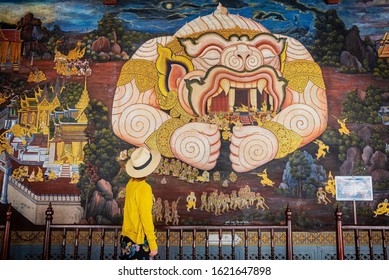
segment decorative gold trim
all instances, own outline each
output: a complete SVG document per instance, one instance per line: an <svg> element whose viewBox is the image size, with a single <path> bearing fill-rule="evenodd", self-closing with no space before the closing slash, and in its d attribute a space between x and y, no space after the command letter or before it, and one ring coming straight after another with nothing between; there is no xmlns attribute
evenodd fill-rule
<svg viewBox="0 0 389 280"><path fill-rule="evenodd" d="M156 136L156 140L152 137L155 137L155 136L149 136L156 141L156 144L156 145L161 154L166 157L172 158L175 156L174 155L171 150L170 144L170 140L173 133L177 128L183 126L185 123L180 119L176 118L172 118L163 123L160 128L156 131ZM148 143L148 139L147 138L146 143Z"/></svg>
<svg viewBox="0 0 389 280"><path fill-rule="evenodd" d="M303 140L303 139L300 135L295 132L276 122L270 121L269 122L265 122L262 126L264 128L269 130L277 137L278 141L278 146L279 146L277 154L275 158L282 158L286 156L296 150L300 145Z"/></svg>
<svg viewBox="0 0 389 280"><path fill-rule="evenodd" d="M157 71L154 62L146 60L136 59L132 59L124 64L121 71L117 84L117 86L122 86L128 83L135 78L136 85L140 92L144 92L154 87L158 80Z"/></svg>
<svg viewBox="0 0 389 280"><path fill-rule="evenodd" d="M300 93L303 93L309 80L311 80L314 84L323 89L326 89L322 75L320 66L316 63L312 61L304 60L295 60L285 64L284 76L288 81L288 87Z"/></svg>
<svg viewBox="0 0 389 280"><path fill-rule="evenodd" d="M178 102L176 106L170 112L175 118L170 119L163 123L159 129L155 131L146 139L145 143L149 149L158 150L160 151L162 155L166 157L173 158L174 156L171 150L170 145L170 140L171 136L175 129L182 126L190 121L192 117L187 114L180 105Z"/></svg>
<svg viewBox="0 0 389 280"><path fill-rule="evenodd" d="M293 246L336 246L336 232L293 232ZM44 232L28 231L13 231L11 235L11 242L15 245L30 245L43 244ZM51 239L52 245L58 245L62 244L63 235L63 231L53 231ZM355 241L353 232L344 232L344 246L353 246ZM275 232L275 246L281 246L285 245L286 239L285 233ZM373 246L382 246L381 232L373 232L371 237ZM166 231L157 231L157 242L160 247L164 247L166 242ZM191 246L193 241L193 236L191 232L183 232L183 246ZM360 232L359 236L360 246L369 246L369 237L367 232ZM205 246L205 232L196 232L196 246ZM248 246L257 246L258 242L257 234L253 232L249 232L248 237ZM179 246L179 232L172 232L170 236L169 241L171 246ZM106 231L104 244L109 245L114 244L114 232ZM80 230L79 235L79 244L87 244L88 238L88 231ZM264 246L270 246L270 236L268 232L263 232L261 241ZM99 231L92 234L92 243L96 245L100 244L101 233ZM68 231L66 238L66 243L70 245L74 243L75 237L74 232ZM236 246L244 246L244 232L236 231L235 235L242 239ZM386 232L385 238L389 240L389 232ZM217 230L214 234L218 234ZM0 237L3 235L0 232Z"/></svg>

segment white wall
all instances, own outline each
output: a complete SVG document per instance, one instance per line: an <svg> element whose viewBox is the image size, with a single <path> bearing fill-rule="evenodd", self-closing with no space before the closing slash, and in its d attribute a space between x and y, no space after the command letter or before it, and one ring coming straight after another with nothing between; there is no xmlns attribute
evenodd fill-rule
<svg viewBox="0 0 389 280"><path fill-rule="evenodd" d="M44 225L46 217L45 213L50 202L51 202L54 213L53 218L53 224L68 224L79 223L83 216L83 209L81 206L80 197L78 196L37 196L25 187L11 179L8 185L8 201L21 214L35 225Z"/></svg>

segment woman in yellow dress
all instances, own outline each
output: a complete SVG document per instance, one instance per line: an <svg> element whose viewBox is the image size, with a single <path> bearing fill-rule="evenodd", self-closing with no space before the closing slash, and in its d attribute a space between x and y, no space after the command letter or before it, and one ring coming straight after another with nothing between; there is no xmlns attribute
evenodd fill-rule
<svg viewBox="0 0 389 280"><path fill-rule="evenodd" d="M126 191L123 215L122 231L120 240L121 248L121 259L134 260L146 260L151 259L158 254L158 249L152 213L153 199L152 187L146 181L146 177L154 171L160 163L161 155L158 151L146 149L142 147L135 150L126 164L126 171L131 178L126 186Z"/></svg>

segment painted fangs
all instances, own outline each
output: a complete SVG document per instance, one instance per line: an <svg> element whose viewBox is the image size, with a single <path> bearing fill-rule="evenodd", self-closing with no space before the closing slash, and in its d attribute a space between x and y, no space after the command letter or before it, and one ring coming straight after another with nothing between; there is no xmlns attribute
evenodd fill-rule
<svg viewBox="0 0 389 280"><path fill-rule="evenodd" d="M227 79L222 79L218 88L217 93L218 94L223 91L224 91L226 95L230 92L230 88L247 89L254 89L254 88L258 89L261 94L266 87L267 83L265 79L260 79L260 80L247 83L244 83L231 81Z"/></svg>
<svg viewBox="0 0 389 280"><path fill-rule="evenodd" d="M267 83L266 84L266 80L262 79L258 80L256 87L258 89L260 93L262 93L264 89L265 88Z"/></svg>
<svg viewBox="0 0 389 280"><path fill-rule="evenodd" d="M215 96L219 94L223 91L223 89L220 85L218 89L216 92L213 96ZM227 93L226 92L226 94L227 94Z"/></svg>
<svg viewBox="0 0 389 280"><path fill-rule="evenodd" d="M212 98L215 97L224 91L225 95L229 95L229 110L232 111L235 105L235 99L236 89L247 89L249 94L251 109L252 110L256 111L258 107L257 100L257 94L262 95L265 90L266 90L267 86L267 81L264 79L260 79L256 81L248 82L245 83L241 82L232 81L224 78L220 82L219 86L217 90L207 101L207 109L209 112L212 102ZM267 109L273 110L274 101L272 95L267 95L267 101L269 108Z"/></svg>
<svg viewBox="0 0 389 280"><path fill-rule="evenodd" d="M227 95L230 90L230 84L231 84L229 80L227 79L222 79L220 83L220 89L221 87L224 91L226 95Z"/></svg>

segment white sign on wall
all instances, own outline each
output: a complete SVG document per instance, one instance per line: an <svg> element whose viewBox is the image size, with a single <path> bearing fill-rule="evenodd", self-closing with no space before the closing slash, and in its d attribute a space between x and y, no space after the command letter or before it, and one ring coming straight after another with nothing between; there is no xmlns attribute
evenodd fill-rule
<svg viewBox="0 0 389 280"><path fill-rule="evenodd" d="M337 201L372 201L373 199L372 176L335 176L336 198Z"/></svg>

